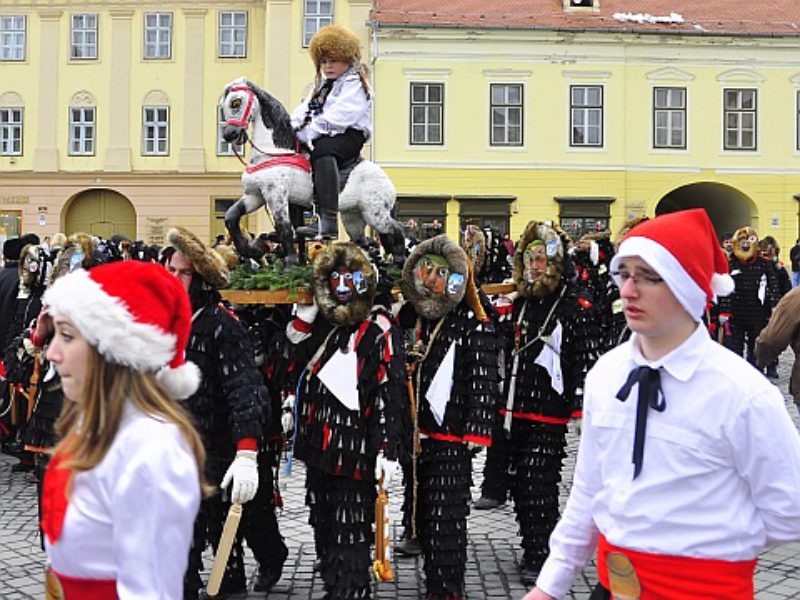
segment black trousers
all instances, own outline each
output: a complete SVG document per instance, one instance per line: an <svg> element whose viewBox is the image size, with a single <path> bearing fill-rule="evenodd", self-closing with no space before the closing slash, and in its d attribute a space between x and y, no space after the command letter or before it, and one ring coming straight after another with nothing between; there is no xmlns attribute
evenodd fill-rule
<svg viewBox="0 0 800 600"><path fill-rule="evenodd" d="M503 425L503 417L497 419L492 438L492 444L488 449L483 474L484 478L481 486L482 496L496 500L501 503L505 502L508 496L509 482L508 472L509 468L508 441Z"/></svg>
<svg viewBox="0 0 800 600"><path fill-rule="evenodd" d="M341 170L342 165L356 158L360 153L365 143L365 137L363 132L349 127L344 133L332 136L322 136L314 140L314 148L311 154L311 159L312 167L321 158L328 156L332 156L336 159L337 165Z"/></svg>
<svg viewBox="0 0 800 600"><path fill-rule="evenodd" d="M738 323L732 320L730 324L731 335L726 337L724 341L724 346L729 349L738 354L745 357L747 361L756 366L756 359L754 350L756 338L767 323L769 319L765 319L754 322ZM746 356L744 352L746 347Z"/></svg>
<svg viewBox="0 0 800 600"><path fill-rule="evenodd" d="M371 597L371 560L370 549L374 538L373 528L377 492L374 480L366 481L331 475L308 465L306 473L306 502L310 509L309 523L314 530L318 556L322 564L321 573L328 600L363 600Z"/></svg>

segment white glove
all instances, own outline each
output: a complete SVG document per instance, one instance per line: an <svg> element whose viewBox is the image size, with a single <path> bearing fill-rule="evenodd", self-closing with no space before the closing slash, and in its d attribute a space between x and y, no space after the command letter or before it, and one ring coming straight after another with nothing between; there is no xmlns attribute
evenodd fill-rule
<svg viewBox="0 0 800 600"><path fill-rule="evenodd" d="M258 486L257 452L250 450L238 450L235 458L227 470L224 476L220 487L224 489L233 481L230 495L232 503L244 504L251 500L256 494Z"/></svg>
<svg viewBox="0 0 800 600"><path fill-rule="evenodd" d="M575 432L579 437L582 433L582 418L577 418L573 421L574 423L574 430Z"/></svg>
<svg viewBox="0 0 800 600"><path fill-rule="evenodd" d="M399 468L399 462L395 460L390 460L386 458L382 452L378 454L376 459L375 474L376 482L380 480L382 474L384 478L383 484L385 489L388 487L391 480Z"/></svg>
<svg viewBox="0 0 800 600"><path fill-rule="evenodd" d="M283 403L282 408L281 422L283 433L288 437L293 431L294 423L293 412L295 401L295 395L291 394L286 397Z"/></svg>
<svg viewBox="0 0 800 600"><path fill-rule="evenodd" d="M317 315L319 308L315 300L311 305L301 304L296 305L295 316L305 322L310 324L313 323Z"/></svg>

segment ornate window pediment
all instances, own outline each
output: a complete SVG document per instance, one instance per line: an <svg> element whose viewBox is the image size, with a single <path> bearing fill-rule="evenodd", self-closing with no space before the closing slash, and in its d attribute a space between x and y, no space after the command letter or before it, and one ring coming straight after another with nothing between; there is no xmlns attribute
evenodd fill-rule
<svg viewBox="0 0 800 600"><path fill-rule="evenodd" d="M93 95L89 91L85 90L81 90L72 95L70 102L70 106L75 107L91 107L96 106L96 101Z"/></svg>
<svg viewBox="0 0 800 600"><path fill-rule="evenodd" d="M16 108L24 106L24 102L20 94L16 92L12 91L8 91L0 95L0 107L11 107Z"/></svg>
<svg viewBox="0 0 800 600"><path fill-rule="evenodd" d="M166 93L161 90L150 90L145 96L143 101L143 105L148 106L170 106L169 98Z"/></svg>
<svg viewBox="0 0 800 600"><path fill-rule="evenodd" d="M671 67L665 67L646 73L647 80L661 82L667 81L672 82L688 82L693 80L696 77L692 74L677 68Z"/></svg>

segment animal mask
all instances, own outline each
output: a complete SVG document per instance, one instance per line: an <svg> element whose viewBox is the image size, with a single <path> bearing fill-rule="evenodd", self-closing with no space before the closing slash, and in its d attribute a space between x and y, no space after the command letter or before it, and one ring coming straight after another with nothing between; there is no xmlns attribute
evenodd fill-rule
<svg viewBox="0 0 800 600"><path fill-rule="evenodd" d="M759 248L758 239L758 235L755 229L749 226L740 228L735 232L733 242L733 251L735 256L742 261L749 261L755 257Z"/></svg>

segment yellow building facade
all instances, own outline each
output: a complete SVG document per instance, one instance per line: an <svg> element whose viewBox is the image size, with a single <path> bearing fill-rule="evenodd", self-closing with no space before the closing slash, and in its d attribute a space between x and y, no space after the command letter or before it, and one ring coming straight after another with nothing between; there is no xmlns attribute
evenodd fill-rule
<svg viewBox="0 0 800 600"><path fill-rule="evenodd" d="M117 233L159 244L171 225L185 225L206 240L223 231L223 212L241 193L241 165L218 135L218 101L226 83L242 75L271 92L290 109L301 100L315 74L305 46L313 29L332 21L352 25L368 41L367 17L372 4L364 1L236 0L222 4L210 1L146 3L123 1L92 2L0 0L0 239L31 231L43 237L79 229L107 237ZM264 212L251 217L251 228L259 230L270 228Z"/></svg>
<svg viewBox="0 0 800 600"><path fill-rule="evenodd" d="M373 14L373 69L377 95L373 157L388 170L401 194L401 216L412 221L443 221L452 237L465 222L490 222L517 236L530 219L558 219L574 235L607 225L615 232L627 218L698 206L707 208L720 234L751 222L763 236L772 235L786 248L798 237L798 205L800 181L800 37L685 35L499 28L462 24L453 27L389 22Z"/></svg>

